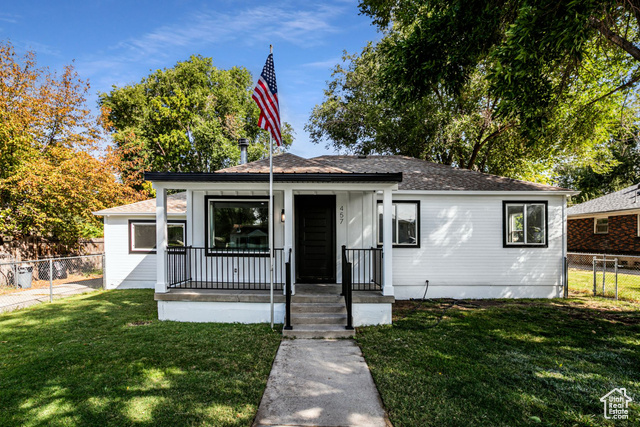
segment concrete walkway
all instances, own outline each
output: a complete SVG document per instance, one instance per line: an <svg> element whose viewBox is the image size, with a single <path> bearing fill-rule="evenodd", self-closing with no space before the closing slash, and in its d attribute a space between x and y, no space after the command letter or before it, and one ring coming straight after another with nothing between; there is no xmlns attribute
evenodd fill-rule
<svg viewBox="0 0 640 427"><path fill-rule="evenodd" d="M298 339L283 341L277 353L255 421L253 426L390 426L381 402L378 392L359 348L353 340L325 340Z"/></svg>
<svg viewBox="0 0 640 427"><path fill-rule="evenodd" d="M48 287L47 288L31 289L26 289L4 295L0 295L0 312L5 312L27 307L36 304L44 302L49 302L50 296L50 291ZM53 287L53 299L57 299L77 294L89 292L93 291L101 287L103 282L101 277L96 279L89 279L77 281L71 283L55 285Z"/></svg>

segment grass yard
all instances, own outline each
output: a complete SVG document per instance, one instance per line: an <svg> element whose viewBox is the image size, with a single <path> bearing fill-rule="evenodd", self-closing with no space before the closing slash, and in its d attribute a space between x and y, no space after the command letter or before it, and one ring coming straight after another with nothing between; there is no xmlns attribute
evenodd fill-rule
<svg viewBox="0 0 640 427"><path fill-rule="evenodd" d="M618 274L618 295L619 299L631 301L640 302L640 274L627 274L621 269ZM592 270L584 270L572 268L569 271L569 287L570 291L593 295L593 274ZM615 284L614 273L608 271L605 280L605 286L606 296L615 297ZM599 296L602 294L602 271L596 273L597 292Z"/></svg>
<svg viewBox="0 0 640 427"><path fill-rule="evenodd" d="M158 321L152 290L128 290L124 291L101 291L0 315L0 425L111 425L116 426L249 425L255 416L281 337L278 331L272 332L267 325L251 325L197 324Z"/></svg>
<svg viewBox="0 0 640 427"><path fill-rule="evenodd" d="M441 323L434 327L447 301L426 302L419 310L411 311L415 303L405 302L397 304L394 310L394 325L359 328L357 338L394 426L459 426L475 425L506 426L529 425L564 426L607 426L640 425L640 305L595 298L581 297L567 300L495 300L473 301L473 305L457 305L446 311ZM604 420L600 398L615 387L625 387L632 398L629 421Z"/></svg>

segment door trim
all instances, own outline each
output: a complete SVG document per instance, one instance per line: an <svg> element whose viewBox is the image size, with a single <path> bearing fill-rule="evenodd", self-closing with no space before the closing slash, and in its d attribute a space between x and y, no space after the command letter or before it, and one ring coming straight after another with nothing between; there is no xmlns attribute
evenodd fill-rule
<svg viewBox="0 0 640 427"><path fill-rule="evenodd" d="M336 283L337 277L336 239L336 195L294 195L294 203L295 219L294 230L295 260L295 283ZM301 259L302 252L300 249L300 220L301 218L299 206L300 201L305 198L313 199L315 203L325 206L329 204L331 213L329 216L331 232L330 233L330 252L329 257L332 269L331 276L314 280L305 279L301 281L300 276L300 268L303 262Z"/></svg>

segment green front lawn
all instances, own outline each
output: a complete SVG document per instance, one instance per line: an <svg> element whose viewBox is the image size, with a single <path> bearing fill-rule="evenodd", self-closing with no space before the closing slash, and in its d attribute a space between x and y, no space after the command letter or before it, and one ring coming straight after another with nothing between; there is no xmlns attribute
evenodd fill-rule
<svg viewBox="0 0 640 427"><path fill-rule="evenodd" d="M459 305L447 310L441 322L434 326L446 301L425 302L420 310L411 313L412 302L396 303L394 325L359 328L357 338L394 426L464 426L471 425L504 426L527 425L568 426L587 425L640 425L640 307L636 304L587 297L568 300L497 300L473 301L473 305ZM634 401L630 407L631 417L630 422L605 420L599 398L615 387L625 387Z"/></svg>
<svg viewBox="0 0 640 427"><path fill-rule="evenodd" d="M631 301L640 302L640 274L630 274L621 268L618 273L618 295L619 299ZM569 268L569 291L593 295L593 274L592 270L585 270ZM615 297L615 274L612 272L607 272L605 276L605 296L610 297ZM602 271L597 271L596 276L596 287L598 295L602 296L602 284L603 278Z"/></svg>
<svg viewBox="0 0 640 427"><path fill-rule="evenodd" d="M272 332L268 325L202 324L158 321L152 289L97 292L0 315L0 425L163 425L172 426L195 425L249 425L255 416L281 337L278 331Z"/></svg>

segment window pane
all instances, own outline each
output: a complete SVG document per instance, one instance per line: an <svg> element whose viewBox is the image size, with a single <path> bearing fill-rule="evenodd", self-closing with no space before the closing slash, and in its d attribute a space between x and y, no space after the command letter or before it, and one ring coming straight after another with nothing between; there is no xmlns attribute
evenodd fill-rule
<svg viewBox="0 0 640 427"><path fill-rule="evenodd" d="M608 233L608 218L599 218L597 219L596 220L596 233L600 233L604 234Z"/></svg>
<svg viewBox="0 0 640 427"><path fill-rule="evenodd" d="M378 233L378 243L382 244L383 240L383 205L378 203L378 216L379 220ZM397 244L397 240L396 236L397 232L396 213L396 206L394 203L392 206L392 240L393 244Z"/></svg>
<svg viewBox="0 0 640 427"><path fill-rule="evenodd" d="M544 229L545 225L544 214L544 205L536 204L534 205L527 205L527 238L526 242L530 244L544 244L545 231Z"/></svg>
<svg viewBox="0 0 640 427"><path fill-rule="evenodd" d="M507 243L524 243L524 205L507 205Z"/></svg>
<svg viewBox="0 0 640 427"><path fill-rule="evenodd" d="M398 237L395 243L400 244L416 244L417 242L416 238L417 220L417 208L416 204L410 203L398 203L396 211Z"/></svg>
<svg viewBox="0 0 640 427"><path fill-rule="evenodd" d="M178 246L180 247L185 245L184 228L184 224L168 224L168 246L173 247Z"/></svg>
<svg viewBox="0 0 640 427"><path fill-rule="evenodd" d="M392 231L392 240L393 244L397 244L398 243L397 238L397 221L396 223L397 214L396 216L397 207L394 203L392 206L392 222L393 226Z"/></svg>
<svg viewBox="0 0 640 427"><path fill-rule="evenodd" d="M142 250L150 250L155 249L156 245L156 227L154 223L145 224L143 223L132 223L133 231L132 233L133 237L133 249Z"/></svg>
<svg viewBox="0 0 640 427"><path fill-rule="evenodd" d="M210 201L210 214L209 246L218 249L251 249L268 250L268 201Z"/></svg>
<svg viewBox="0 0 640 427"><path fill-rule="evenodd" d="M378 228L378 243L382 244L383 240L383 206L382 204L378 204L378 223L379 221Z"/></svg>

